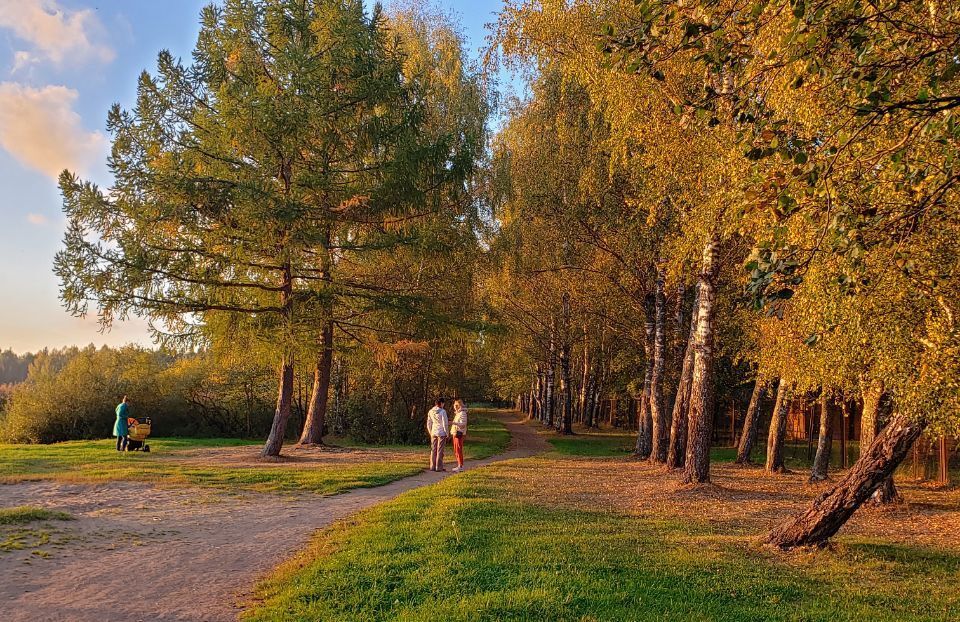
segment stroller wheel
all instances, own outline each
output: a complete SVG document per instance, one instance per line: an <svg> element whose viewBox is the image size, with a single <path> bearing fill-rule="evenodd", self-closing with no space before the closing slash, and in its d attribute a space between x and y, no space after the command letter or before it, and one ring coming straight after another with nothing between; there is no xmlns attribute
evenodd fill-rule
<svg viewBox="0 0 960 622"><path fill-rule="evenodd" d="M145 453L149 453L150 451L150 447L148 444L144 444L142 448L142 451Z"/></svg>

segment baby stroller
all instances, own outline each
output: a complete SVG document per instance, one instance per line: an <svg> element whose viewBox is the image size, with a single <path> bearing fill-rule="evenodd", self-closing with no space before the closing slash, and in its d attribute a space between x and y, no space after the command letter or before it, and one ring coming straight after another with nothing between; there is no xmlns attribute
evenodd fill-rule
<svg viewBox="0 0 960 622"><path fill-rule="evenodd" d="M128 438L127 451L137 451L150 452L150 446L145 442L151 432L151 418L136 419L130 418L128 421Z"/></svg>

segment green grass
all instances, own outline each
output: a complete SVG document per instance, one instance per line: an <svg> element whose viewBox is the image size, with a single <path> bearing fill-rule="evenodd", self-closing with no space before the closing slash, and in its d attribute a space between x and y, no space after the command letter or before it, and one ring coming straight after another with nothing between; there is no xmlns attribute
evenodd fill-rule
<svg viewBox="0 0 960 622"><path fill-rule="evenodd" d="M260 586L257 604L246 617L257 622L342 620L453 621L520 620L593 621L621 620L666 621L936 621L950 619L960 608L960 555L868 540L845 540L833 550L781 557L756 545L754 539L708 521L708 517L665 517L566 507L549 499L535 500L510 494L511 484L537 467L549 468L557 456L539 463L527 460L490 467L411 492L319 533L312 547Z"/></svg>
<svg viewBox="0 0 960 622"><path fill-rule="evenodd" d="M617 429L578 429L576 434L571 436L550 435L547 440L559 455L590 457L611 457L627 455L633 452L636 442L636 432ZM799 470L810 468L812 460L807 458L807 443L800 441L787 441L785 445L785 461L788 467ZM718 446L711 448L711 460L718 462L734 462L737 452L737 447ZM766 437L758 438L751 455L754 464L763 464L765 460L766 448ZM839 468L841 453L840 442L836 441L833 447L831 468ZM852 465L857 459L856 441L848 444L848 465Z"/></svg>
<svg viewBox="0 0 960 622"><path fill-rule="evenodd" d="M421 472L428 462L428 448L424 446L389 447L407 455L390 461L372 460L302 466L278 464L260 464L225 466L177 461L181 451L254 445L260 442L234 439L150 439L151 452L115 452L115 441L110 440L66 442L48 445L0 445L0 482L9 482L48 479L88 482L124 480L149 482L167 485L195 485L227 490L251 490L265 492L291 492L307 491L324 494L337 494L355 488L379 486ZM503 451L509 441L509 433L503 424L491 417L477 416L471 426L466 451L468 458L481 458Z"/></svg>
<svg viewBox="0 0 960 622"><path fill-rule="evenodd" d="M810 457L808 457L808 445L806 441L784 441L784 456L786 467L800 471L811 468L816 451L816 442L809 451ZM757 464L764 464L766 455L766 435L762 434L757 440L751 453L751 460ZM713 452L714 458L722 462L732 462L736 457L737 451L736 447L714 447ZM832 447L831 460L830 464L832 469L839 469L841 464L842 448L840 442L835 440ZM858 443L854 441L850 441L847 446L848 466L852 466L859 456Z"/></svg>
<svg viewBox="0 0 960 622"><path fill-rule="evenodd" d="M551 435L547 439L558 455L565 456L594 457L598 458L624 456L631 454L634 450L636 445L636 433L617 429L579 429L576 434L569 436ZM711 451L712 460L719 462L732 462L736 456L736 448L722 447L714 447ZM763 460L762 453L758 459ZM758 456L756 450L753 456Z"/></svg>
<svg viewBox="0 0 960 622"><path fill-rule="evenodd" d="M510 433L503 423L494 418L480 414L473 415L471 410L468 428L468 435L464 444L465 459L481 459L505 452L510 440Z"/></svg>
<svg viewBox="0 0 960 622"><path fill-rule="evenodd" d="M0 508L0 525L6 526L27 524L31 522L57 520L63 521L74 519L69 513L51 510L44 508L32 506L19 506L11 508Z"/></svg>
<svg viewBox="0 0 960 622"><path fill-rule="evenodd" d="M67 442L48 445L0 445L0 481L10 482L49 479L85 482L95 482L120 480L148 482L169 485L196 485L229 490L252 490L266 492L288 492L307 491L325 494L336 494L353 488L377 486L420 472L424 462L411 455L409 460L385 462L372 461L299 468L292 465L270 464L238 466L198 465L177 461L178 452L191 449L245 445L252 442L232 439L151 439L151 453L132 452L118 453L112 440Z"/></svg>
<svg viewBox="0 0 960 622"><path fill-rule="evenodd" d="M547 440L558 454L572 456L599 457L621 456L629 454L636 448L636 435L617 430L578 430L577 434L570 436L550 436Z"/></svg>
<svg viewBox="0 0 960 622"><path fill-rule="evenodd" d="M27 549L34 549L31 554L40 558L49 558L49 553L41 548L58 540L59 535L46 524L50 521L66 521L73 520L73 516L68 513L34 506L20 506L9 508L0 508L0 553L6 553ZM40 522L42 526L32 525Z"/></svg>

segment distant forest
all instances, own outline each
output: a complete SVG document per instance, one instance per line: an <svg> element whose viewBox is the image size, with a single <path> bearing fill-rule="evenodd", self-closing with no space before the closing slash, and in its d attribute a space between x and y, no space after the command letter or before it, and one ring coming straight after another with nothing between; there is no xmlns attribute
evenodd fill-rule
<svg viewBox="0 0 960 622"><path fill-rule="evenodd" d="M26 380L30 366L37 356L33 353L18 354L9 349L0 352L0 385L8 385L21 383Z"/></svg>

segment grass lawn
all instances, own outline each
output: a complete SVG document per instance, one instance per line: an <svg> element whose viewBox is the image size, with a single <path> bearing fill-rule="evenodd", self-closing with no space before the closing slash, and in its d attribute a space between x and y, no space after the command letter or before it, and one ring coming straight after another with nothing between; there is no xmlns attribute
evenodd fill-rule
<svg viewBox="0 0 960 622"><path fill-rule="evenodd" d="M506 450L510 440L510 434L506 427L497 419L481 414L476 409L470 413L478 413L470 418L468 422L468 433L464 445L465 459L483 459L501 453Z"/></svg>
<svg viewBox="0 0 960 622"><path fill-rule="evenodd" d="M622 457L630 455L635 450L637 436L636 432L609 428L594 429L577 426L574 436L566 436L556 435L551 431L547 431L547 439L557 453L564 456L601 457ZM719 462L732 462L736 456L736 448L714 447L711 451L712 460ZM763 458L762 452L758 459L762 462ZM758 455L755 450L754 456Z"/></svg>
<svg viewBox="0 0 960 622"><path fill-rule="evenodd" d="M814 493L782 491L801 484L802 478L763 478L752 472L723 465L724 483L715 490L664 492L667 477L647 465L621 459L579 458L612 441L577 437L560 444L572 457L557 452L479 469L409 493L319 533L311 547L260 585L257 603L246 615L256 621L332 620L463 621L485 620L666 621L706 620L905 621L955 619L960 607L960 553L954 548L907 542L889 535L903 530L867 526L849 531L829 550L781 555L759 546L758 535ZM869 520L916 522L909 518L879 514ZM742 497L751 481L762 482L746 502ZM740 481L744 490L724 498L723 490L736 491Z"/></svg>
<svg viewBox="0 0 960 622"><path fill-rule="evenodd" d="M269 463L256 461L256 446L261 442L232 439L178 439L150 438L151 452L116 453L114 440L78 441L44 445L0 445L0 483L44 479L86 482L123 480L151 482L166 485L196 485L228 490L250 490L266 492L291 492L308 491L324 494L334 494L356 488L377 486L421 472L427 464L427 448L418 446L365 448L355 453L340 451L313 453L305 460L295 451L285 452L295 457L291 462ZM509 440L509 433L500 421L487 417L478 417L471 429L471 441L468 445L468 458L484 457L502 451ZM209 450L210 457L205 460L203 450Z"/></svg>
<svg viewBox="0 0 960 622"><path fill-rule="evenodd" d="M550 435L547 440L559 454L568 456L603 457L626 456L633 452L636 442L636 432L610 428L592 429L577 426L574 436L560 436L547 431ZM813 460L808 457L808 447L806 442L798 441L787 441L785 445L785 461L789 469L810 469ZM712 460L721 463L734 461L738 450L734 447L718 446L711 449ZM762 436L755 444L751 456L753 463L762 465L765 461L766 449L766 437ZM840 469L841 446L839 441L834 441L831 468ZM848 465L852 465L858 457L858 451L855 441L848 444Z"/></svg>
<svg viewBox="0 0 960 622"><path fill-rule="evenodd" d="M619 456L624 456L632 453L636 445L636 434L614 429L598 429L578 428L574 436L550 435L547 440L559 454L571 456L592 456L596 457Z"/></svg>

